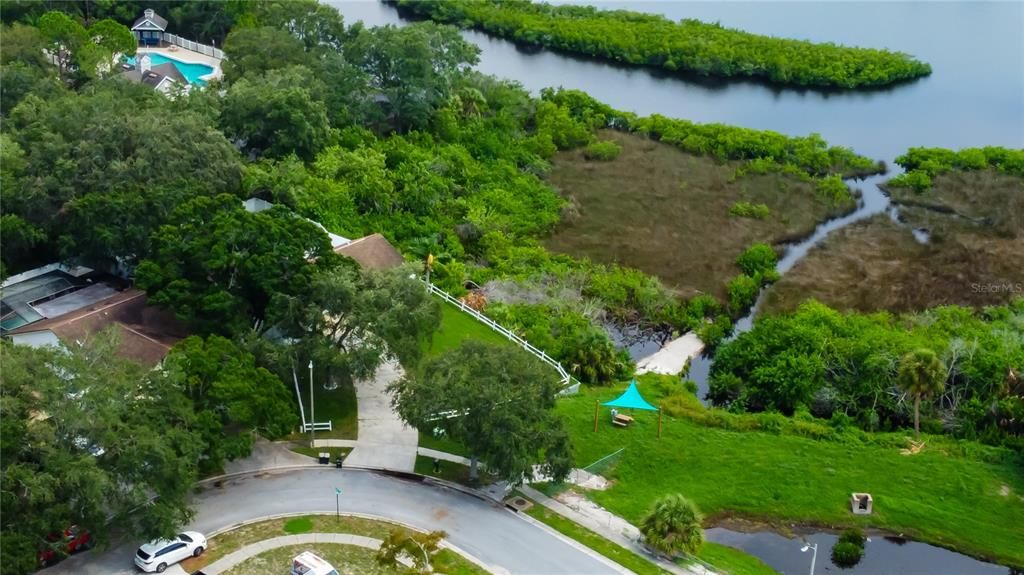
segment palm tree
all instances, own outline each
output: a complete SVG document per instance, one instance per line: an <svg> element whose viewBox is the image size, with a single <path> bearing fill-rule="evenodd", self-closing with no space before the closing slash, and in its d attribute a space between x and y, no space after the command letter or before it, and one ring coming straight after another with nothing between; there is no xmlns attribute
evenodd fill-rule
<svg viewBox="0 0 1024 575"><path fill-rule="evenodd" d="M914 397L914 420L915 438L919 437L919 409L922 398L929 397L942 392L945 383L946 369L943 363L933 351L929 349L922 348L913 351L902 357L899 363L897 379L899 387L904 391Z"/></svg>
<svg viewBox="0 0 1024 575"><path fill-rule="evenodd" d="M695 553L702 545L704 538L701 522L703 518L695 504L680 494L670 494L659 499L641 522L640 529L648 545L661 552L670 555L680 552Z"/></svg>

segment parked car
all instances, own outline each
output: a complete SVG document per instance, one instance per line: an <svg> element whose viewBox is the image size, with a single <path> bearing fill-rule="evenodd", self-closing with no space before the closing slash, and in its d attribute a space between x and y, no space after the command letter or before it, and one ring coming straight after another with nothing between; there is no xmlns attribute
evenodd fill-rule
<svg viewBox="0 0 1024 575"><path fill-rule="evenodd" d="M90 533L86 530L74 525L60 533L54 532L47 537L49 545L38 553L40 565L45 567L55 564L67 556L90 548L94 545L94 541Z"/></svg>
<svg viewBox="0 0 1024 575"><path fill-rule="evenodd" d="M144 544L138 549L134 559L136 566L145 572L154 572L161 573L165 571L168 566L175 564L187 558L201 556L207 545L207 540L205 536L197 532L187 531L179 534L173 540L159 540Z"/></svg>
<svg viewBox="0 0 1024 575"><path fill-rule="evenodd" d="M291 575L338 575L338 571L328 562L309 551L305 551L294 557L291 571Z"/></svg>

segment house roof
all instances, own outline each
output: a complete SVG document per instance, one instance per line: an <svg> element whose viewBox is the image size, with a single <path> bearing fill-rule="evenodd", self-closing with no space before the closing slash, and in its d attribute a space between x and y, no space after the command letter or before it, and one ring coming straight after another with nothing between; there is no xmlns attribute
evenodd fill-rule
<svg viewBox="0 0 1024 575"><path fill-rule="evenodd" d="M137 65L134 69L123 72L118 76L136 83L142 83L154 88L156 88L166 79L172 80L184 86L188 84L188 81L173 63L168 62L151 67L148 71L143 72Z"/></svg>
<svg viewBox="0 0 1024 575"><path fill-rule="evenodd" d="M114 327L119 333L120 338L118 350L119 355L148 366L156 365L176 342L189 334L170 312L148 305L146 293L137 289L128 289L89 306L61 316L47 319L23 326L8 333L17 343L20 335L24 341L39 337L40 332L52 332L66 347L85 340L108 327Z"/></svg>
<svg viewBox="0 0 1024 575"><path fill-rule="evenodd" d="M400 252L381 234L376 233L369 236L357 239L335 249L335 253L352 258L365 269L387 269L402 265L405 261Z"/></svg>
<svg viewBox="0 0 1024 575"><path fill-rule="evenodd" d="M152 9L147 9L142 16L133 23L131 30L158 30L162 31L166 30L168 24L167 20L158 15Z"/></svg>

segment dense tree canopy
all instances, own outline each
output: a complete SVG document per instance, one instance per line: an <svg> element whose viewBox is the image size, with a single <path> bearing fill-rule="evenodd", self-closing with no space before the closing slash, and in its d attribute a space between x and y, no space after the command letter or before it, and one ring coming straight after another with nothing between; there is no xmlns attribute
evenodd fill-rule
<svg viewBox="0 0 1024 575"><path fill-rule="evenodd" d="M388 0L414 13L441 22L476 28L523 44L541 46L636 65L716 77L753 77L784 85L847 88L884 85L931 74L931 67L904 54L883 50L848 47L758 35L690 19L676 23L662 16L623 10L607 11L588 6L555 5L527 0Z"/></svg>
<svg viewBox="0 0 1024 575"><path fill-rule="evenodd" d="M172 310L183 320L202 332L235 333L256 321L265 319L271 299L278 294L301 295L306 293L317 271L332 268L338 261L323 230L312 223L280 207L256 213L247 212L235 196L222 196L195 198L176 209L168 222L155 233L152 257L142 262L136 271L137 285L150 293L151 301Z"/></svg>
<svg viewBox="0 0 1024 575"><path fill-rule="evenodd" d="M286 335L301 340L314 349L333 349L337 354L334 358L320 357L317 363L341 369L353 377L362 378L370 377L383 360L394 358L409 366L417 365L425 341L436 329L440 321L440 308L421 283L408 277L404 271L362 273L353 266L340 266L332 270L318 274L312 281L309 290L300 296L280 295L276 298L271 318Z"/></svg>
<svg viewBox="0 0 1024 575"><path fill-rule="evenodd" d="M252 354L236 346L231 340L215 335L204 338L196 336L190 337L177 344L164 361L163 368L155 377L164 378L169 387L182 390L191 401L196 411L195 430L202 434L206 448L199 464L200 471L206 473L221 471L224 461L247 455L257 434L272 439L285 435L295 428L297 421L292 394L277 376L256 365Z"/></svg>
<svg viewBox="0 0 1024 575"><path fill-rule="evenodd" d="M106 541L114 525L142 537L168 535L191 516L186 500L196 476L196 465L204 446L194 428L195 422L190 402L167 379L148 377L143 368L115 356L116 341L110 332L64 351L0 344L3 366L0 390L0 443L3 451L0 499L3 509L0 531L4 550L3 573L25 573L37 567L37 551L46 545L46 536L76 524L88 529L98 540Z"/></svg>
<svg viewBox="0 0 1024 575"><path fill-rule="evenodd" d="M532 476L532 465L540 460L543 473L557 482L567 476L573 465L568 436L552 410L558 388L557 378L551 370L518 348L468 341L452 351L427 361L421 372L411 372L392 386L395 407L405 423L422 430L440 429L450 438L466 446L472 456L471 476L475 478L477 461L482 461L490 472L515 485Z"/></svg>
<svg viewBox="0 0 1024 575"><path fill-rule="evenodd" d="M750 331L723 345L716 354L708 396L715 404L736 410L792 412L805 409L820 417L850 416L866 429L890 428L908 425L913 417L909 399L923 399L924 429L1024 448L1021 438L1024 428L1019 423L1024 412L1019 375L1024 369L1024 298L1007 306L987 308L979 312L954 306L936 308L916 315L896 317L886 314L842 314L814 301L805 304L793 315L760 318ZM940 360L945 366L936 385L925 386L925 392L904 394L902 381L914 374L914 380L928 381L938 369L933 366ZM901 377L901 358L923 348L938 359L906 361Z"/></svg>

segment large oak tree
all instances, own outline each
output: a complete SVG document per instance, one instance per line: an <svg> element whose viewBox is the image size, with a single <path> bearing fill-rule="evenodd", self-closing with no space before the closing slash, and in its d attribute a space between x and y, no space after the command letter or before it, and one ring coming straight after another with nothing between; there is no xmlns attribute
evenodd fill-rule
<svg viewBox="0 0 1024 575"><path fill-rule="evenodd" d="M542 473L556 481L564 479L573 468L569 438L553 410L558 389L558 380L554 371L515 347L496 345L470 340L453 350L426 362L422 369L408 374L391 386L395 407L405 423L425 431L441 429L452 439L466 446L471 454L471 477L476 477L478 462L483 462L488 471L515 485L531 477L534 463L540 463Z"/></svg>

